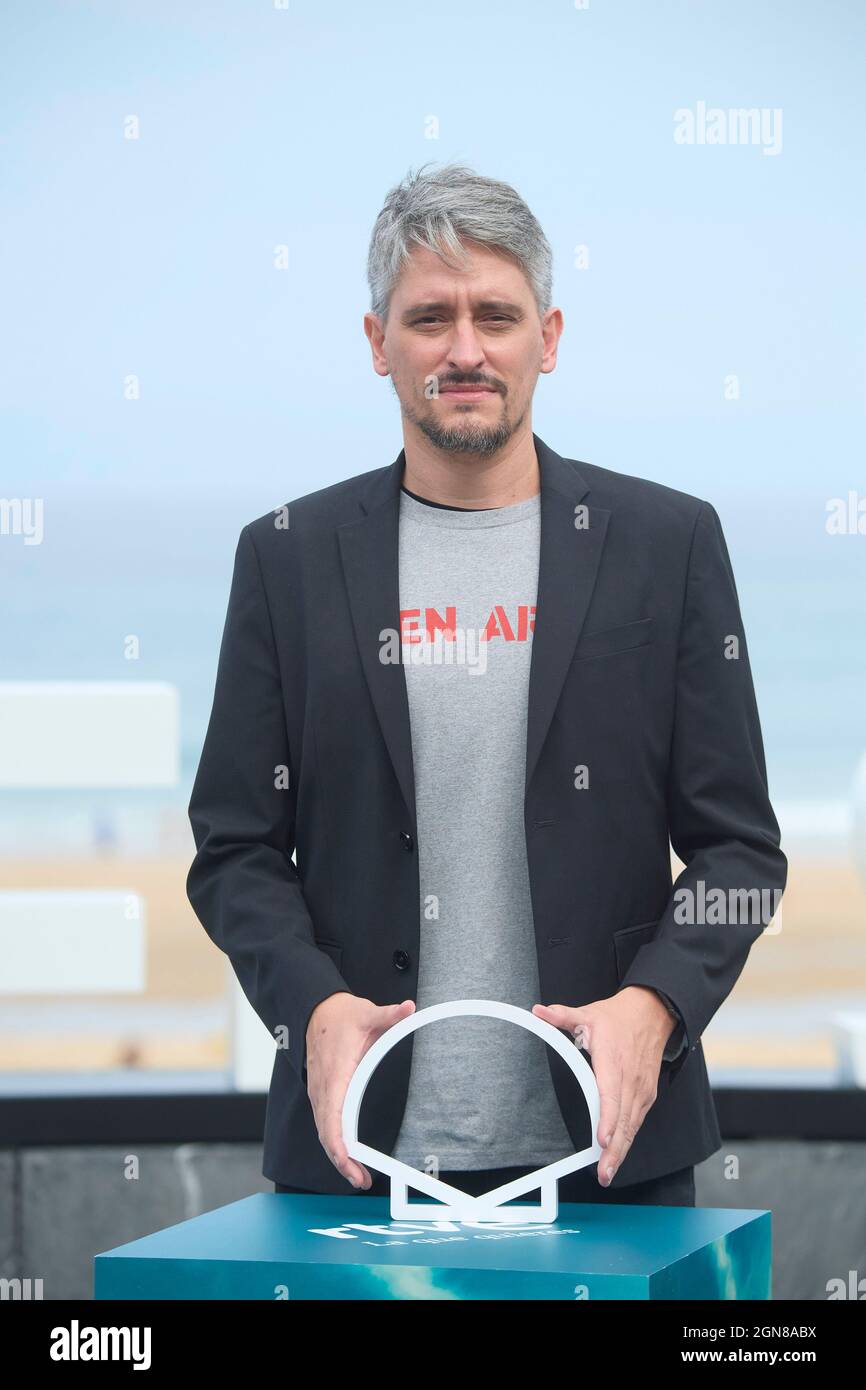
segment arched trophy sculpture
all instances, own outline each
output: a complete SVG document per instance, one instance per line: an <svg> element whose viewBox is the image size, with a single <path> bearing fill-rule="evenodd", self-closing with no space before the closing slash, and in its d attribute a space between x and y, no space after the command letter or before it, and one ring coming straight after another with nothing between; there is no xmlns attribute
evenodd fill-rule
<svg viewBox="0 0 866 1390"><path fill-rule="evenodd" d="M553 1223L558 1213L558 1178L587 1166L601 1157L603 1150L596 1138L600 1117L600 1097L593 1071L573 1041L569 1042L560 1030L526 1010L497 1001L470 999L439 1004L417 1011L389 1029L370 1047L354 1072L345 1096L342 1114L343 1138L350 1156L391 1177L390 1210L392 1221L433 1221L448 1219L460 1222L490 1222L502 1224ZM358 1124L361 1102L372 1073L385 1055L404 1037L429 1024L458 1016L486 1016L511 1022L537 1035L561 1055L577 1079L586 1100L593 1139L589 1147L475 1197L358 1141ZM512 1199L540 1188L539 1205L503 1205ZM438 1200L433 1205L408 1201L410 1187Z"/></svg>

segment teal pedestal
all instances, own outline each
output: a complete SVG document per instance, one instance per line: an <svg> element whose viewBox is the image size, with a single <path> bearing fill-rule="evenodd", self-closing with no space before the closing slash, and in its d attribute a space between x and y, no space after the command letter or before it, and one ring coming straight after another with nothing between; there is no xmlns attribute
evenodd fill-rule
<svg viewBox="0 0 866 1390"><path fill-rule="evenodd" d="M388 1198L311 1196L260 1193L96 1256L95 1295L96 1299L149 1300L240 1299L244 1300L617 1299L761 1300L770 1298L771 1216L769 1211L596 1204L562 1204L555 1224L518 1226L451 1222L391 1222Z"/></svg>

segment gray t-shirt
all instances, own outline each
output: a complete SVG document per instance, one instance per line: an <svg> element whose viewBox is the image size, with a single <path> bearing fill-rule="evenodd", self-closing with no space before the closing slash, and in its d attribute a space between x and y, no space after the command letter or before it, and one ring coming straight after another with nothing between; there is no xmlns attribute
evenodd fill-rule
<svg viewBox="0 0 866 1390"><path fill-rule="evenodd" d="M399 580L402 637L414 763L420 886L420 951L417 1008L463 998L493 999L528 1009L540 1000L524 826L524 795L528 685L537 588L540 538L540 495L503 508L468 511L445 509L418 501L403 491L400 499ZM414 1035L409 1094L393 1156L427 1172L546 1164L574 1152L555 1095L543 1041L513 1024L489 1018L457 1018L432 1024Z"/></svg>

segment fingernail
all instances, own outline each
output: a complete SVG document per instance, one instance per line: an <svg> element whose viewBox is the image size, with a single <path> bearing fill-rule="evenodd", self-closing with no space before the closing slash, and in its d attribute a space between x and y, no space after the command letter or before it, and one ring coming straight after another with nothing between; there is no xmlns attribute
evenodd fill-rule
<svg viewBox="0 0 866 1390"><path fill-rule="evenodd" d="M612 1133L608 1133L605 1139L604 1144L605 1147L609 1146L611 1142L612 1137Z"/></svg>
<svg viewBox="0 0 866 1390"><path fill-rule="evenodd" d="M605 1170L606 1180L607 1180L606 1185L610 1184L613 1178L616 1170L612 1167L610 1167Z"/></svg>

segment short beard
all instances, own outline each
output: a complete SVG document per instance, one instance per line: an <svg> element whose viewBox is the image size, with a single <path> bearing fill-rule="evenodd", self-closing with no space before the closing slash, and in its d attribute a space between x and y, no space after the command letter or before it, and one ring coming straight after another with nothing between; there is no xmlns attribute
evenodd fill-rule
<svg viewBox="0 0 866 1390"><path fill-rule="evenodd" d="M464 426L443 426L434 418L426 417L412 413L409 417L436 448L448 453L487 457L495 455L511 438L524 417L513 424L504 419L494 425L487 425L468 423Z"/></svg>

